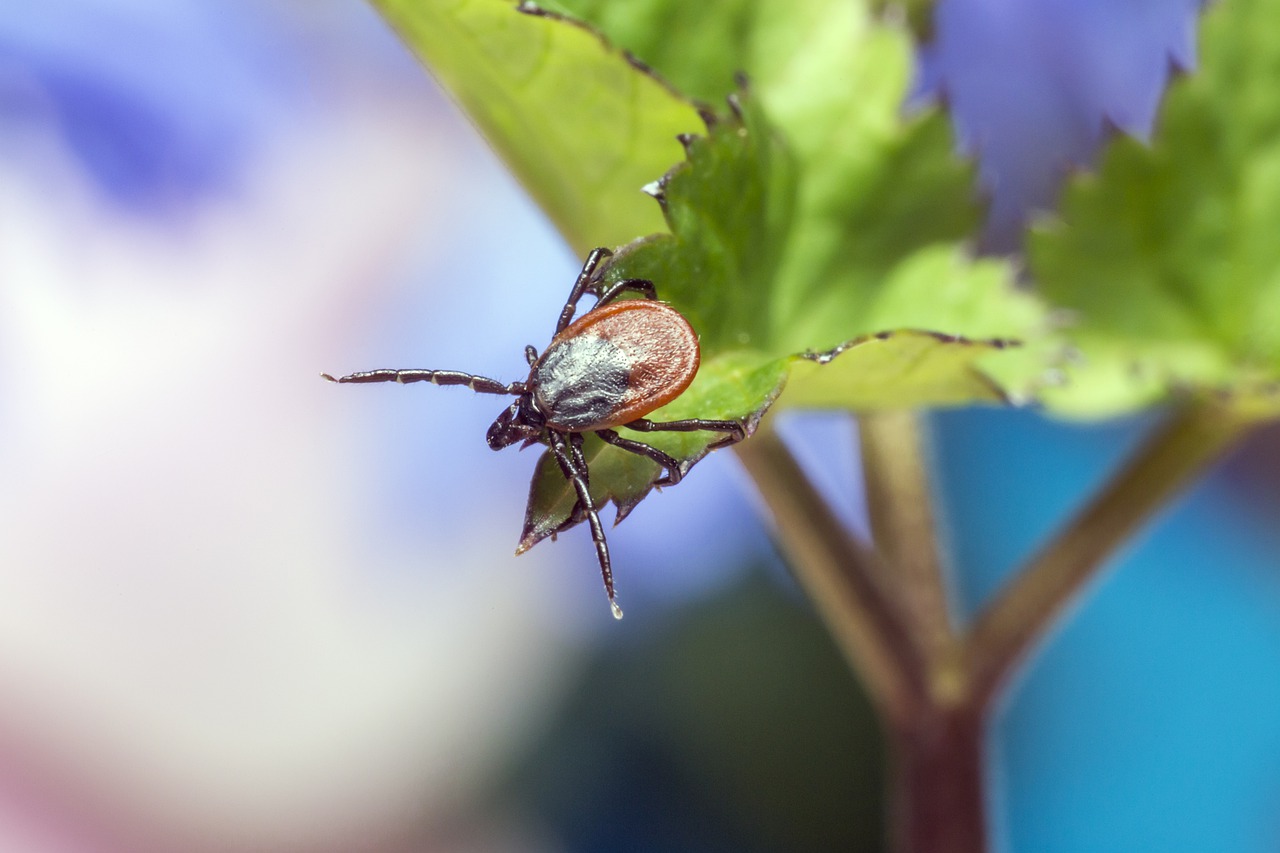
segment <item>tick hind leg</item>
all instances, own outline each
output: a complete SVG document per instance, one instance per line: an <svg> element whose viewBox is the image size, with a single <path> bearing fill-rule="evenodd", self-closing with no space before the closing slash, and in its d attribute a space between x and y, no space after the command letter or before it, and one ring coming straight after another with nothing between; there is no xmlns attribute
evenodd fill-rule
<svg viewBox="0 0 1280 853"><path fill-rule="evenodd" d="M724 437L708 446L713 449L732 445L742 441L746 436L746 428L742 422L733 420L688 419L664 422L656 422L641 418L623 425L629 429L644 432L673 431L678 432L711 431L726 433Z"/></svg>
<svg viewBox="0 0 1280 853"><path fill-rule="evenodd" d="M609 429L596 430L597 435L605 442L630 452L650 458L666 470L666 475L653 483L654 485L663 487L677 484L683 477L685 472L678 461L664 452L643 443L621 437L618 433Z"/></svg>
<svg viewBox="0 0 1280 853"><path fill-rule="evenodd" d="M623 613L616 601L610 556L603 526L590 494L584 459L579 467L578 460L582 459L581 453L561 434L551 431L549 435L549 444L563 474L575 489L578 498L576 510L584 512L589 523L606 591L614 617L621 620Z"/></svg>
<svg viewBox="0 0 1280 853"><path fill-rule="evenodd" d="M664 422L657 422L642 418L622 425L630 429L642 432L657 432L666 431L679 432L710 431L726 433L723 437L709 444L708 451L736 444L746 438L746 429L742 422L731 420L689 419ZM615 445L652 458L667 469L667 475L654 484L662 486L673 485L681 480L698 460L682 466L668 455L646 445L625 439L619 439L637 447L631 447L611 441Z"/></svg>
<svg viewBox="0 0 1280 853"><path fill-rule="evenodd" d="M321 374L322 378L335 383L357 383L396 382L402 384L417 382L428 382L440 386L463 385L478 393L519 395L525 391L523 383L505 383L489 378L451 370L398 369L382 369L370 371L359 372L336 378L326 373Z"/></svg>

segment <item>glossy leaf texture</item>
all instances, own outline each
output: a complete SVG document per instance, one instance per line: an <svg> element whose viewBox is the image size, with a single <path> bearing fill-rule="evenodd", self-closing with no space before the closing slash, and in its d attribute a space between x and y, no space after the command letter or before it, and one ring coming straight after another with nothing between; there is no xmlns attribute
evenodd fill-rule
<svg viewBox="0 0 1280 853"><path fill-rule="evenodd" d="M1175 396L1204 395L1254 419L1280 416L1280 157L1280 38L1280 0L1225 0L1209 5L1201 25L1201 68L1172 84L1151 145L1121 137L1112 141L1097 173L1078 176L1065 195L1060 221L1044 224L1030 237L1030 268L1046 296L1073 312L1076 322L1070 332L1082 356L1069 372L1069 382L1045 397L1054 411L1076 416L1103 417L1134 410Z"/></svg>
<svg viewBox="0 0 1280 853"><path fill-rule="evenodd" d="M589 28L542 15L521 13L510 0L371 0L464 110L580 255L599 245L616 245L662 228L661 216L639 189L667 169L681 154L675 135L701 127L696 107L650 74L646 74Z"/></svg>

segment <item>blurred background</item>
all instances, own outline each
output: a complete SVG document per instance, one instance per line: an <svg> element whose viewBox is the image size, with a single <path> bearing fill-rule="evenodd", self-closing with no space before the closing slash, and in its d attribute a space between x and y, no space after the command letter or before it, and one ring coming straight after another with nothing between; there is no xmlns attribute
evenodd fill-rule
<svg viewBox="0 0 1280 853"><path fill-rule="evenodd" d="M611 537L625 622L611 619L584 530L513 558L534 454L490 453L482 436L502 402L456 389L329 386L317 374L380 367L444 367L518 379L526 342L541 346L579 263L393 34L360 0L9 0L0 14L0 851L378 851L789 851L879 849L881 746L866 703L773 553L748 484L730 454L715 454L685 483L645 502ZM1280 835L1280 435L1253 440L1139 538L1017 685L993 730L993 813L1003 851L1278 851ZM936 41L921 56L921 93L945 92L991 199L990 249L1015 248L1021 219L1052 204L1063 173L1092 159L1108 124L1147 134L1170 69L1194 64L1194 0L942 0ZM1027 412L971 410L934 417L938 487L963 608L968 613L1137 443L1152 420L1088 426L1054 423ZM852 526L863 527L854 426L842 417L790 419L783 430Z"/></svg>

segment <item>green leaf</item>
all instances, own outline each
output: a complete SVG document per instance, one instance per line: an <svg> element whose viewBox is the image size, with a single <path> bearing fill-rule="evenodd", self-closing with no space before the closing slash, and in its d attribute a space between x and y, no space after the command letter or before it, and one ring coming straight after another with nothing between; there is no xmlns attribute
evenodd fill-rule
<svg viewBox="0 0 1280 853"><path fill-rule="evenodd" d="M852 408L956 404L1024 396L1042 368L1024 354L1009 360L1015 348L980 341L1043 336L1044 312L1037 299L1014 288L1009 269L999 261L976 261L946 235L963 230L970 202L946 140L931 117L901 123L898 132L881 141L881 167L892 166L900 184L954 191L924 198L896 197L879 168L860 171L834 156L805 161L771 125L759 101L746 92L735 100L740 116L716 124L707 137L688 140L688 162L670 171L658 189L672 234L638 240L615 255L604 276L609 281L638 276L659 282L659 294L689 317L707 355L738 354L771 366L780 381L792 375L778 405L803 405L820 398L823 405ZM882 374L873 369L851 381L866 353L854 354L850 341L896 329L919 329L929 341L929 368L917 371L904 368L921 357L921 341L911 334L891 335L873 347L895 368ZM840 348L850 353L832 361L830 377L808 369L792 372L797 355ZM1022 367L988 375L975 382L974 375L1002 360ZM831 182L853 180L848 194L830 193ZM837 375L851 378L842 398ZM806 384L820 383L822 392L806 393Z"/></svg>
<svg viewBox="0 0 1280 853"><path fill-rule="evenodd" d="M584 437L583 455L587 462L590 474L589 490L594 504L601 509L612 500L617 508L616 523L621 521L651 489L653 480L659 475L659 467L650 459L631 453L601 453L609 447L593 433ZM552 452L548 450L542 453L536 466L530 488L525 520L516 553L521 554L541 541L581 522L582 518L570 519L578 500L575 488L563 474Z"/></svg>
<svg viewBox="0 0 1280 853"><path fill-rule="evenodd" d="M617 245L662 228L660 213L639 190L681 157L676 134L698 130L702 126L695 106L637 66L587 28L542 15L522 14L508 0L371 0L459 103L580 255L599 245Z"/></svg>
<svg viewBox="0 0 1280 853"><path fill-rule="evenodd" d="M1078 322L1070 332L1081 353L1080 363L1070 369L1070 382L1045 398L1054 410L1076 416L1103 417L1153 404L1175 394L1213 395L1256 417L1280 417L1280 229L1280 104L1274 84L1280 77L1280 3L1275 0L1234 0L1213 4L1202 20L1202 68L1171 86L1153 145L1119 137L1110 145L1097 175L1079 176L1065 195L1061 222L1046 225L1030 236L1030 267L1046 296L1073 312Z"/></svg>

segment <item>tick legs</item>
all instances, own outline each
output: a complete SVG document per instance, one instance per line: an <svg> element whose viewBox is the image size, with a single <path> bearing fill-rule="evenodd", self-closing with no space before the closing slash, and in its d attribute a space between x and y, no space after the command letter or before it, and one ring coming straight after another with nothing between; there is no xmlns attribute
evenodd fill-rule
<svg viewBox="0 0 1280 853"><path fill-rule="evenodd" d="M653 484L663 487L677 484L683 477L684 473L679 462L664 452L643 443L621 437L618 433L609 429L596 430L597 435L604 441L619 448L650 458L666 469L666 475Z"/></svg>
<svg viewBox="0 0 1280 853"><path fill-rule="evenodd" d="M338 383L356 383L397 382L403 384L423 381L442 386L453 385L464 385L478 393L519 395L525 391L523 383L506 384L490 378L449 370L406 369L408 370L382 369L351 374L338 378L322 372L321 376L326 380Z"/></svg>
<svg viewBox="0 0 1280 853"><path fill-rule="evenodd" d="M641 418L623 425L627 428L644 432L671 431L686 432L706 430L724 432L724 437L708 445L708 451L731 445L743 440L746 434L745 427L740 422L729 420L692 419L666 422L654 422ZM697 459L685 466L669 455L646 444L622 437L612 430L604 429L595 432L602 440L617 447L650 458L666 469L666 475L653 484L662 487L678 484Z"/></svg>
<svg viewBox="0 0 1280 853"><path fill-rule="evenodd" d="M652 281L645 279L627 279L615 283L606 290L599 298L597 304L604 305L614 300L623 293L630 291L642 294L648 300L657 300L656 288Z"/></svg>
<svg viewBox="0 0 1280 853"><path fill-rule="evenodd" d="M716 449L738 443L746 437L746 428L740 421L726 420L691 419L663 422L655 422L641 418L623 425L630 429L643 432L667 431L686 432L707 430L726 433L723 438L709 445L709 449Z"/></svg>
<svg viewBox="0 0 1280 853"><path fill-rule="evenodd" d="M622 611L616 602L610 557L603 527L590 494L586 473L585 459L578 467L582 457L579 447L571 446L566 437L554 431L547 431L551 449L564 476L573 485L578 497L578 504L586 516L591 528L592 539L595 545L605 587L614 618L622 618Z"/></svg>
<svg viewBox="0 0 1280 853"><path fill-rule="evenodd" d="M570 433L568 436L571 454L576 467L589 487L590 483L589 474L589 468L582 450L584 441L582 433Z"/></svg>
<svg viewBox="0 0 1280 853"><path fill-rule="evenodd" d="M613 254L609 249L601 247L595 249L589 254L565 304L557 323L555 334L562 332L572 321L576 312L578 302L585 293L593 293L597 295L597 305L607 304L626 292L636 292L651 300L657 298L655 286L651 281L643 279L628 279L615 283L602 293L598 293L594 287L597 283L594 278L596 270L601 262Z"/></svg>
<svg viewBox="0 0 1280 853"><path fill-rule="evenodd" d="M595 271L601 261L611 256L612 252L608 249L601 247L593 250L589 254L568 298L557 323L555 334L558 334L566 328L573 319L579 299L590 289Z"/></svg>

